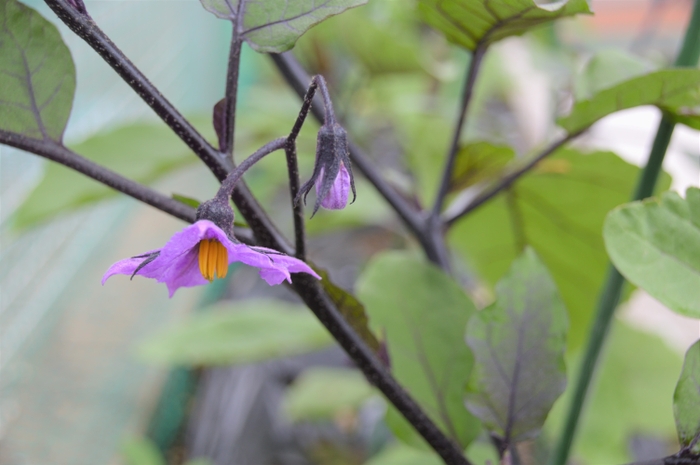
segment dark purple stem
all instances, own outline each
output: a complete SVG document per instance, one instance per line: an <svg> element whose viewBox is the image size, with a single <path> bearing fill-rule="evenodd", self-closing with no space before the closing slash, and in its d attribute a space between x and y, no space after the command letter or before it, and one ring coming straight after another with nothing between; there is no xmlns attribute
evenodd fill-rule
<svg viewBox="0 0 700 465"><path fill-rule="evenodd" d="M26 137L0 129L0 143L30 152L63 165L81 173L99 182L178 218L191 223L195 221L195 209L173 199L163 195L143 185L116 173L83 157L52 140L40 140Z"/></svg>
<svg viewBox="0 0 700 465"><path fill-rule="evenodd" d="M513 184L514 182L533 168L541 161L553 153L567 143L578 136L585 131L580 131L575 133L569 134L549 146L542 152L520 167L507 174L494 184L487 187L468 204L458 212L444 219L446 225L449 227L461 218L485 203Z"/></svg>
<svg viewBox="0 0 700 465"><path fill-rule="evenodd" d="M426 226L426 217L396 191L382 176L377 168L366 154L356 145L351 142L349 146L350 155L354 167L358 168L373 185L399 216L409 230L418 240L422 245L428 259L437 264L442 264L444 255L441 251L440 241L432 237ZM283 77L302 99L305 95L310 77L293 56L287 52L282 54L269 54ZM317 97L311 107L311 113L320 122L324 121L325 113L320 109L324 107L321 99Z"/></svg>
<svg viewBox="0 0 700 465"><path fill-rule="evenodd" d="M232 162L235 137L235 123L237 100L237 92L239 77L242 41L239 36L238 29L234 23L230 48L228 68L226 78L226 85L224 109L224 125L223 136L220 149L225 154L227 159Z"/></svg>
<svg viewBox="0 0 700 465"><path fill-rule="evenodd" d="M45 2L70 29L89 44L115 71L155 112L209 168L219 181L223 181L233 168L233 162L222 153L213 148L136 67L130 61L89 17L78 12L65 0L45 0ZM248 189L244 182L239 182L234 190L232 197L236 205L260 240L273 241L280 244L280 249L286 253L292 252L288 243Z"/></svg>
<svg viewBox="0 0 700 465"><path fill-rule="evenodd" d="M482 61L488 46L479 43L473 52L465 79L458 115L456 126L454 130L452 139L441 181L438 190L432 212L433 222L438 219L442 210L445 197L449 189L454 167L456 156L459 151L459 144L462 132L473 93L475 83Z"/></svg>
<svg viewBox="0 0 700 465"><path fill-rule="evenodd" d="M395 380L372 351L348 324L315 279L303 273L294 275L293 283L295 290L353 360L357 366L382 392L445 461L449 465L471 465L457 445L451 442L402 387ZM103 33L92 20L79 13L65 0L44 0L47 4L70 29L83 39L110 65L207 165L219 180L224 180L232 169L232 162L222 153L214 149L177 111ZM290 246L242 182L238 182L232 196L239 210L250 226L258 244L289 254ZM421 218L379 175L365 156L351 145L351 153L356 164L375 185L393 206L398 205L399 213L413 229L420 231ZM302 82L309 81L307 76Z"/></svg>
<svg viewBox="0 0 700 465"><path fill-rule="evenodd" d="M247 158L232 171L222 183L220 188L216 195L217 198L227 202L237 184L245 172L249 169L256 163L266 156L273 152L285 148L287 138L278 138L268 143L259 149Z"/></svg>

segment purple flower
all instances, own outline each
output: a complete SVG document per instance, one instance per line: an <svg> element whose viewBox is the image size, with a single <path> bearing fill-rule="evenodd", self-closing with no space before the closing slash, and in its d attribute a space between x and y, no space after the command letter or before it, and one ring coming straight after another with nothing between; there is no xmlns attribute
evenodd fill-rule
<svg viewBox="0 0 700 465"><path fill-rule="evenodd" d="M351 189L351 180L350 175L344 164L341 162L337 175L330 188L324 197L322 190L322 185L319 183L315 185L317 198L321 199L320 205L324 208L334 210L343 209L347 205L349 193ZM320 178L323 179L324 175L324 169L321 167Z"/></svg>
<svg viewBox="0 0 700 465"><path fill-rule="evenodd" d="M109 268L102 279L102 284L114 274L139 275L166 283L171 298L179 287L189 287L206 284L217 277L222 278L226 276L229 264L236 261L258 268L260 276L270 285L277 285L286 280L291 283L290 273L304 272L321 279L307 264L300 260L286 255L274 250L260 247L251 247L230 239L225 232L211 221L201 219L172 236L162 249L151 251L141 255L118 261Z"/></svg>
<svg viewBox="0 0 700 465"><path fill-rule="evenodd" d="M306 196L314 185L316 189L316 200L312 216L321 206L328 209L342 209L347 205L349 194L352 190L354 202L355 194L355 189L349 156L349 149L346 132L339 124L323 124L318 133L316 159L313 173L310 179L300 189L294 202L298 202L302 197L306 201Z"/></svg>

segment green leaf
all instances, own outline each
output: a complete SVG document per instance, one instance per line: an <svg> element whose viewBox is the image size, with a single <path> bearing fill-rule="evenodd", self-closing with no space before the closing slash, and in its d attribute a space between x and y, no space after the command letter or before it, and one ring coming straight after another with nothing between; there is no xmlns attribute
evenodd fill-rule
<svg viewBox="0 0 700 465"><path fill-rule="evenodd" d="M179 194L173 193L172 198L185 205L190 206L194 208L198 208L201 203L200 201L191 197L184 196Z"/></svg>
<svg viewBox="0 0 700 465"><path fill-rule="evenodd" d="M527 248L522 256L514 261L509 272L496 284L496 302L472 316L467 329L466 340L475 357L475 366L467 388L466 406L492 434L497 434L508 445L537 436L554 402L564 391L566 384L566 371L564 362L565 342L568 323L566 311L556 287L547 270L531 248Z"/></svg>
<svg viewBox="0 0 700 465"><path fill-rule="evenodd" d="M674 403L673 408L679 442L682 448L687 447L696 442L689 452L700 454L700 445L697 440L700 435L700 341L696 341L687 351L681 374L674 393Z"/></svg>
<svg viewBox="0 0 700 465"><path fill-rule="evenodd" d="M576 100L583 100L588 99L599 92L631 78L648 73L653 70L652 65L638 57L629 54L621 50L611 49L601 51L591 58L575 83L575 92Z"/></svg>
<svg viewBox="0 0 700 465"><path fill-rule="evenodd" d="M591 14L586 0L571 0L564 2L538 3L532 0L419 0L418 8L421 15L427 23L445 34L447 39L470 50L474 50L479 43L489 44L510 36L520 35L535 27L557 19L582 13Z"/></svg>
<svg viewBox="0 0 700 465"><path fill-rule="evenodd" d="M667 192L660 198L627 204L611 212L605 221L604 234L606 247L612 261L621 273L632 283L644 289L655 298L676 312L696 318L700 317L700 189L689 188L684 199L674 192Z"/></svg>
<svg viewBox="0 0 700 465"><path fill-rule="evenodd" d="M636 184L639 168L625 162L611 152L597 152L585 155L574 150L561 150L518 181L508 190L456 223L449 233L450 242L487 283L494 284L505 274L513 260L530 244L550 271L569 312L570 328L568 343L571 349L579 347L586 338L591 317L609 263L601 233L605 216L613 208L626 202ZM670 183L669 177L664 175L659 188L667 188Z"/></svg>
<svg viewBox="0 0 700 465"><path fill-rule="evenodd" d="M471 352L464 343L464 333L468 319L475 311L473 303L458 284L436 267L407 253L389 252L376 256L369 264L357 283L358 295L365 304L373 328L386 339L393 374L448 436L461 446L466 446L479 434L479 423L463 406L463 391L472 369L473 359ZM390 408L387 421L397 437L412 444L423 443L398 413Z"/></svg>
<svg viewBox="0 0 700 465"><path fill-rule="evenodd" d="M355 331L376 354L380 349L380 344L376 337L369 328L368 323L368 319L365 308L361 302L351 294L334 284L329 277L327 271L320 269L315 269L322 278L321 283L324 289L345 319Z"/></svg>
<svg viewBox="0 0 700 465"><path fill-rule="evenodd" d="M0 6L0 129L36 139L50 139L60 143L70 114L76 84L74 64L70 53L63 41L56 27L46 20L36 11L14 0L4 0Z"/></svg>
<svg viewBox="0 0 700 465"><path fill-rule="evenodd" d="M78 144L70 146L74 151L129 178L145 184L151 184L170 172L197 161L196 157L168 127L138 123L100 133ZM44 177L20 207L15 215L16 226L25 227L47 219L59 213L72 210L117 194L114 190L56 163L47 164ZM209 129L204 134L211 135L213 130ZM207 122L206 127L212 126Z"/></svg>
<svg viewBox="0 0 700 465"><path fill-rule="evenodd" d="M122 446L121 451L125 461L129 465L166 465L165 461L156 445L148 439L144 438L134 438L126 440Z"/></svg>
<svg viewBox="0 0 700 465"><path fill-rule="evenodd" d="M582 415L572 456L571 463L594 464L620 464L632 461L629 444L633 436L642 433L669 443L673 443L675 432L671 403L676 379L681 368L681 357L657 337L631 328L618 321L614 321L596 375L596 380L589 391L584 415ZM574 385L572 384L556 404L547 419L544 430L551 440L558 438L561 432ZM574 367L579 365L581 357L567 358L567 365Z"/></svg>
<svg viewBox="0 0 700 465"><path fill-rule="evenodd" d="M618 111L642 105L655 105L677 121L696 129L700 129L700 70L687 68L661 70L628 80L597 93L588 99L576 102L571 112L568 116L558 119L557 123L570 133L577 132L586 128L605 116Z"/></svg>
<svg viewBox="0 0 700 465"><path fill-rule="evenodd" d="M333 368L312 368L303 372L294 382L286 392L283 404L286 413L293 421L332 419L337 413L345 411L356 411L375 391L362 374L356 370Z"/></svg>
<svg viewBox="0 0 700 465"><path fill-rule="evenodd" d="M281 53L292 48L299 37L312 27L327 18L342 13L348 9L365 4L369 0L325 0L321 2L317 0L267 0L263 2L247 0L200 0L205 9L209 11L219 18L231 20L238 29L240 36L255 50L261 53Z"/></svg>
<svg viewBox="0 0 700 465"><path fill-rule="evenodd" d="M255 300L222 303L213 307L210 311L191 316L188 321L165 330L153 336L140 347L140 354L148 361L173 365L197 366L202 365L228 365L254 362L272 358L306 353L326 347L333 341L325 329L305 307L274 300Z"/></svg>
<svg viewBox="0 0 700 465"><path fill-rule="evenodd" d="M444 463L437 454L433 452L419 449L400 443L396 443L386 447L379 453L366 462L365 465L443 465Z"/></svg>
<svg viewBox="0 0 700 465"><path fill-rule="evenodd" d="M462 146L456 156L454 168L450 184L450 190L453 191L461 190L484 181L490 180L498 176L506 166L515 156L514 150L508 146L496 145L486 142L475 142Z"/></svg>

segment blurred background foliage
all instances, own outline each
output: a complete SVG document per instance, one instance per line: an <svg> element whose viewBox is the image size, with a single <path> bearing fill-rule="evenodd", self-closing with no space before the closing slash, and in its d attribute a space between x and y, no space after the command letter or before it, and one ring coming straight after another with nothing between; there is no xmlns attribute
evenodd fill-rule
<svg viewBox="0 0 700 465"><path fill-rule="evenodd" d="M147 283L119 283L101 290L96 279L112 260L159 244L178 224L60 166L23 161L28 155L0 148L3 188L0 272L3 350L0 374L0 464L38 463L51 456L71 465L123 462L134 465L229 463L244 464L423 465L440 462L420 444L412 430L349 365L322 328L286 290L261 287L251 271L237 267L217 289L183 290L171 301ZM657 112L647 108L623 114L641 134L621 127L618 119L606 119L570 148L558 152L495 199L456 223L448 238L463 289L434 275L418 258L418 248L387 205L362 177L357 178L358 201L341 212L320 211L308 224L311 257L341 288L357 292L379 340L392 317L409 314L414 325L429 325L440 338L428 341L436 358L463 346L465 384L471 355L463 343L463 328L434 317L431 308L452 309L462 320L494 300L493 288L525 246L532 246L547 267L569 312L568 367L576 367L608 261L601 233L606 212L628 200L650 142ZM556 133L555 118L567 113L574 97L585 97L633 76L670 65L692 2L593 0L596 16L562 20L492 46L479 76L448 199L458 206L480 185L499 176L508 163L536 152ZM336 112L353 139L373 157L387 179L416 205L428 206L434 200L451 134L467 54L421 21L412 0L371 0L369 4L325 21L302 36L293 52L310 72L324 74L335 97ZM697 335L697 321L680 319L630 288L631 302L615 324L574 452L576 463L596 465L658 457L677 450L672 409L673 390L681 368L681 353ZM78 66L78 91L66 141L77 152L166 193L204 200L216 191L215 179L203 171L196 157L133 96L79 40L60 28ZM197 2L87 2L89 12L210 141L215 138L209 112L222 93L229 26L210 17ZM244 46L235 150L237 160L290 130L301 104L267 59ZM282 155L266 158L245 176L252 190L289 236L293 230ZM700 172L696 132L677 130L660 190L696 183ZM478 422L462 406L462 392L450 394L468 456L477 465L496 458ZM562 422L568 392L557 401L540 438L521 446L528 463L542 463ZM396 357L393 373L429 406L433 395L414 366ZM312 172L317 124L308 120L297 144L303 180ZM31 295L46 295L48 285L57 297L32 304ZM413 282L434 278L428 297ZM55 23L55 16L35 0L29 3ZM410 324L398 342L412 348ZM97 435L101 438L88 448L79 446ZM18 286L18 271L32 279ZM410 299L401 306L389 295ZM85 359L96 343L95 360ZM34 319L20 318L36 307ZM41 406L56 409L45 417Z"/></svg>

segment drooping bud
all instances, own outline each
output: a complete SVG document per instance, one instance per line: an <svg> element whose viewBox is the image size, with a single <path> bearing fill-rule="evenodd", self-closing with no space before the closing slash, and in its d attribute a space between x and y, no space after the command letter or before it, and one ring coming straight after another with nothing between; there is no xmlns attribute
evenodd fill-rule
<svg viewBox="0 0 700 465"><path fill-rule="evenodd" d="M302 186L295 200L297 203L302 197L306 202L306 197L311 189L315 184L317 196L312 216L322 206L328 209L341 209L346 207L350 191L353 192L353 203L356 195L349 154L349 146L346 132L338 123L326 124L320 127L317 138L317 146L315 166L311 179Z"/></svg>

